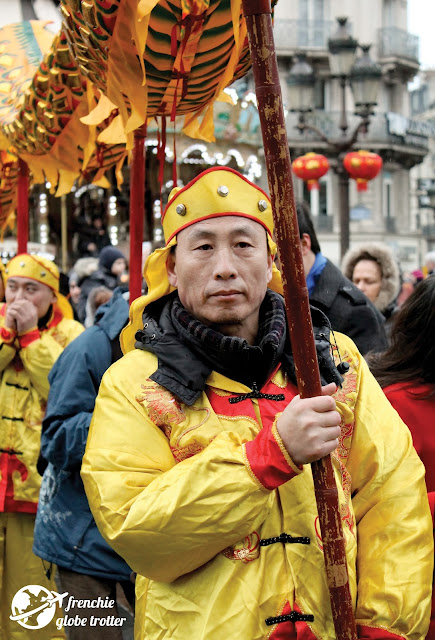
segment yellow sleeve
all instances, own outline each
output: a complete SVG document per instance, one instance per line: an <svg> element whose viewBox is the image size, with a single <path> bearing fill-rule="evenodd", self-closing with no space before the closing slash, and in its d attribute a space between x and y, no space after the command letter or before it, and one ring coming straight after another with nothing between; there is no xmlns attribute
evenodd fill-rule
<svg viewBox="0 0 435 640"><path fill-rule="evenodd" d="M269 500L274 494L264 489L250 475L242 455L242 443L232 433L221 433L200 453L175 464L167 439L159 428L150 420L142 406L132 401L118 387L116 381L129 376L126 370L121 368L122 375L112 373L121 360L108 370L102 380L90 429L81 473L90 506L100 531L108 542L137 573L158 581L169 582L203 565L222 550L257 529L267 516Z"/></svg>
<svg viewBox="0 0 435 640"><path fill-rule="evenodd" d="M16 345L16 333L7 329L4 325L4 320L2 316L0 316L0 373L5 369L15 356L17 348ZM0 309L4 308L4 304L0 304Z"/></svg>
<svg viewBox="0 0 435 640"><path fill-rule="evenodd" d="M42 398L47 399L49 392L49 387L48 376L55 362L65 347L85 329L80 323L64 318L54 330L50 330L39 332L36 330L32 330L20 338L21 347L20 352L20 357L34 387ZM61 333L62 337L58 339L53 336L54 331ZM22 339L32 335L27 341Z"/></svg>
<svg viewBox="0 0 435 640"><path fill-rule="evenodd" d="M20 351L20 357L32 383L40 396L45 399L48 399L49 388L48 375L54 363L61 353L63 349L61 345L50 335L45 331L40 337L26 346L23 346Z"/></svg>
<svg viewBox="0 0 435 640"><path fill-rule="evenodd" d="M424 637L429 624L434 554L432 524L424 478L425 470L413 447L411 433L387 400L362 357L358 354L360 361L357 378L354 433L347 466L352 476L352 501L357 524L357 546L358 591L356 617L357 624L367 628L384 629L392 633L415 639Z"/></svg>
<svg viewBox="0 0 435 640"><path fill-rule="evenodd" d="M12 360L16 353L16 349L13 343L12 344L4 342L0 337L0 372L3 372L4 370Z"/></svg>

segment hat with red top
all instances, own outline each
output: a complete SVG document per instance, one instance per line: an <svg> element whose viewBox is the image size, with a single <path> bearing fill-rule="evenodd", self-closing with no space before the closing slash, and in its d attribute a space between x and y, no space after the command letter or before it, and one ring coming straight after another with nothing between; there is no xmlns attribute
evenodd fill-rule
<svg viewBox="0 0 435 640"><path fill-rule="evenodd" d="M170 243L176 234L185 228L197 222L214 217L233 216L239 216L252 219L262 225L271 237L273 233L273 220L271 204L268 195L260 188L252 183L248 179L232 169L225 167L215 167L201 173L184 187L176 187L171 191L168 203L162 216L162 223L166 244Z"/></svg>
<svg viewBox="0 0 435 640"><path fill-rule="evenodd" d="M166 264L170 251L177 243L177 234L189 226L210 218L222 218L223 223L226 216L239 216L251 219L263 226L266 230L269 250L273 257L276 253L276 245L273 240L273 217L270 199L263 190L236 171L227 167L214 167L201 173L184 187L176 187L171 192L168 203L162 215L162 223L166 246L152 252L146 261L143 274L148 286L148 293L134 301L130 308L130 322L121 334L121 345L124 353L134 348L136 332L142 328L142 314L145 306L175 290L168 281ZM282 294L282 284L280 275L275 265L273 265L273 273L269 287Z"/></svg>
<svg viewBox="0 0 435 640"><path fill-rule="evenodd" d="M59 271L56 265L51 261L38 255L24 254L18 254L9 261L5 269L6 281L11 277L22 277L32 279L44 284L57 293L59 290Z"/></svg>
<svg viewBox="0 0 435 640"><path fill-rule="evenodd" d="M5 268L5 286L9 278L16 277L21 277L31 279L43 284L50 288L56 294L57 300L57 306L64 317L72 318L73 314L71 306L65 297L59 293L59 271L55 263L48 259L37 255L23 253L15 256L8 262Z"/></svg>

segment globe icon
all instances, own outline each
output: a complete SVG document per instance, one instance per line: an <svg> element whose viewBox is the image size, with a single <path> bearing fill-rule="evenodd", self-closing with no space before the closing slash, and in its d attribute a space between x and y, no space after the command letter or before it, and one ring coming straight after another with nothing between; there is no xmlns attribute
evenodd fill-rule
<svg viewBox="0 0 435 640"><path fill-rule="evenodd" d="M12 613L10 619L16 622L26 629L41 629L50 623L56 612L56 601L52 602L55 597L51 591L40 585L27 585L19 590L15 595L12 601L11 606Z"/></svg>

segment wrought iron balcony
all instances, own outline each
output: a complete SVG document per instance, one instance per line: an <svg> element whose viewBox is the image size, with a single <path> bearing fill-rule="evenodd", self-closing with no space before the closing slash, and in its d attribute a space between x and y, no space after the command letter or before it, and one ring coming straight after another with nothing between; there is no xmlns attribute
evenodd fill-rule
<svg viewBox="0 0 435 640"><path fill-rule="evenodd" d="M381 62L383 58L390 58L394 57L406 59L418 64L419 58L419 37L397 27L386 27L378 30L378 55Z"/></svg>
<svg viewBox="0 0 435 640"><path fill-rule="evenodd" d="M364 149L364 144L371 148L391 146L398 146L413 149L424 155L428 151L429 143L429 137L435 136L435 126L430 123L406 117L400 114L376 112L371 118L367 134L359 134L357 145ZM290 147L301 148L310 147L314 149L325 149L326 143L321 141L316 133L308 130L301 135L297 128L299 113L289 112L286 118L286 124ZM341 113L333 111L317 111L306 115L306 123L317 128L332 141L339 141L342 135L339 126ZM348 134L354 130L361 120L358 116L352 113L347 113L349 127Z"/></svg>
<svg viewBox="0 0 435 640"><path fill-rule="evenodd" d="M276 50L278 55L290 55L295 53L295 51L311 50L324 51L326 56L328 49L328 40L335 25L334 21L316 20L312 21L291 19L276 19L274 22L274 37Z"/></svg>

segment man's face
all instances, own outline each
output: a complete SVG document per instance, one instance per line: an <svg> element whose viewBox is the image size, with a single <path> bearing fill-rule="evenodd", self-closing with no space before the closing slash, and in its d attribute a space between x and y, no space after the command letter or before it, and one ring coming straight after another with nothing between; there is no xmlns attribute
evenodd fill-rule
<svg viewBox="0 0 435 640"><path fill-rule="evenodd" d="M177 236L176 252L169 257L167 265L169 282L178 289L178 293L183 306L204 324L215 328L225 335L232 335L244 338L253 345L258 331L259 309L266 293L267 285L272 276L272 258L268 252L265 230L259 223L239 216L229 216L210 219L194 224L180 232Z"/></svg>
<svg viewBox="0 0 435 640"><path fill-rule="evenodd" d="M16 301L23 300L27 301L33 304L37 311L38 319L43 318L48 311L50 306L56 301L56 297L53 291L47 286L32 279L17 276L9 278L6 285L5 295L7 304L11 304Z"/></svg>

